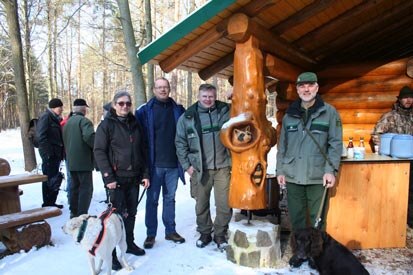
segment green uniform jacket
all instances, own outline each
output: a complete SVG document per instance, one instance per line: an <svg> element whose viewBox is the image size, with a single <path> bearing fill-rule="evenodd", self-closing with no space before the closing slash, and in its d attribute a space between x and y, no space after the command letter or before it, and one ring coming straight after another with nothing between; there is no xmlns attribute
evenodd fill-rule
<svg viewBox="0 0 413 275"><path fill-rule="evenodd" d="M192 165L195 170L193 176L197 182L201 182L203 169L202 157L203 149L201 146L202 142L201 124L196 108L197 102L189 107L187 111L177 121L175 142L178 159L184 171L185 171ZM218 114L218 124L220 129L224 123L230 119L230 105L226 103L217 100L215 104ZM228 150L227 151L226 159L227 163L226 167L231 166L230 154ZM214 150L212 143L210 148L203 148L208 151Z"/></svg>
<svg viewBox="0 0 413 275"><path fill-rule="evenodd" d="M94 128L92 122L81 113L74 113L69 119L63 128L63 138L65 146L66 154L66 158L69 164L69 171L91 171L94 169L93 154L93 150L95 134Z"/></svg>
<svg viewBox="0 0 413 275"><path fill-rule="evenodd" d="M323 175L326 173L336 174L340 164L342 149L342 126L340 118L335 108L321 100L318 96L317 100L320 106L312 113L307 122L306 128L309 129L319 144L331 161L334 167L331 167L320 152L320 150L304 128L301 116L296 110L300 103L300 100L294 102L295 109L290 107L287 111L282 121L282 125L277 155L277 164L276 171L277 175L284 175L287 182L303 185L318 184L323 184Z"/></svg>

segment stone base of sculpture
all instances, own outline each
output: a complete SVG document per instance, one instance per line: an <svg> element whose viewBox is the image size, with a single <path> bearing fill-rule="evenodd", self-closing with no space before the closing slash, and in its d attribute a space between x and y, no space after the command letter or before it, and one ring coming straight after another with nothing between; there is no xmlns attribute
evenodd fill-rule
<svg viewBox="0 0 413 275"><path fill-rule="evenodd" d="M229 223L229 235L228 246L226 250L228 260L240 265L255 268L273 268L277 266L277 262L281 259L280 234L280 226L264 220L257 220L239 219L236 214L234 219Z"/></svg>

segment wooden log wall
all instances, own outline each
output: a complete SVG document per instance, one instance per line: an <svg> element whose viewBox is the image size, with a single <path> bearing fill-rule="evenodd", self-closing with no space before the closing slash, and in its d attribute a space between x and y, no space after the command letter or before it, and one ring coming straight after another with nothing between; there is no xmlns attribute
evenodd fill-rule
<svg viewBox="0 0 413 275"><path fill-rule="evenodd" d="M360 137L364 137L366 148L369 153L372 150L368 144L371 138L371 134L376 123L383 114L391 110L393 103L397 100L397 96L401 88L406 85L413 89L413 79L411 74L408 73L412 71L413 63L411 57L398 60L386 63L373 62L369 63L351 64L345 64L328 68L322 71L317 72L320 87L319 92L324 100L334 106L340 114L343 125L343 141L346 146L350 137L352 137L356 147L358 146ZM294 83L288 82L280 82L277 87L277 120L280 124L286 109L292 101L298 98Z"/></svg>

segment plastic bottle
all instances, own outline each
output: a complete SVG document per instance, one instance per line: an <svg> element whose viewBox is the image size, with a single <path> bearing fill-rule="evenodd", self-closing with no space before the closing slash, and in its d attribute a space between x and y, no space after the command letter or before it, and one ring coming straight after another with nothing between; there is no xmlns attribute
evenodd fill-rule
<svg viewBox="0 0 413 275"><path fill-rule="evenodd" d="M364 159L365 157L365 151L366 151L364 143L364 137L360 137L359 144L359 146L355 148L354 149L354 158L357 159Z"/></svg>
<svg viewBox="0 0 413 275"><path fill-rule="evenodd" d="M347 148L347 158L351 158L350 159L354 158L354 151L353 138L351 137L349 137L349 142Z"/></svg>

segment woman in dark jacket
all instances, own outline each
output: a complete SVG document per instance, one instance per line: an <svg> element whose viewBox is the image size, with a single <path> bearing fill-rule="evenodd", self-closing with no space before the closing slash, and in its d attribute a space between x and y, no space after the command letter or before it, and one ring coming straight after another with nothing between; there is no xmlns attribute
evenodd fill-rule
<svg viewBox="0 0 413 275"><path fill-rule="evenodd" d="M149 187L149 175L146 157L147 146L144 142L142 131L134 116L131 112L131 97L128 92L122 91L115 94L112 103L112 107L110 111L98 127L95 135L94 154L97 165L102 174L105 186L108 190L110 201L117 210L122 215L125 225L127 245L127 253L131 253L139 256L145 254L145 251L137 246L134 242L134 238L133 234L139 193L139 184L143 184L144 188ZM112 269L117 269L117 260L115 252Z"/></svg>

